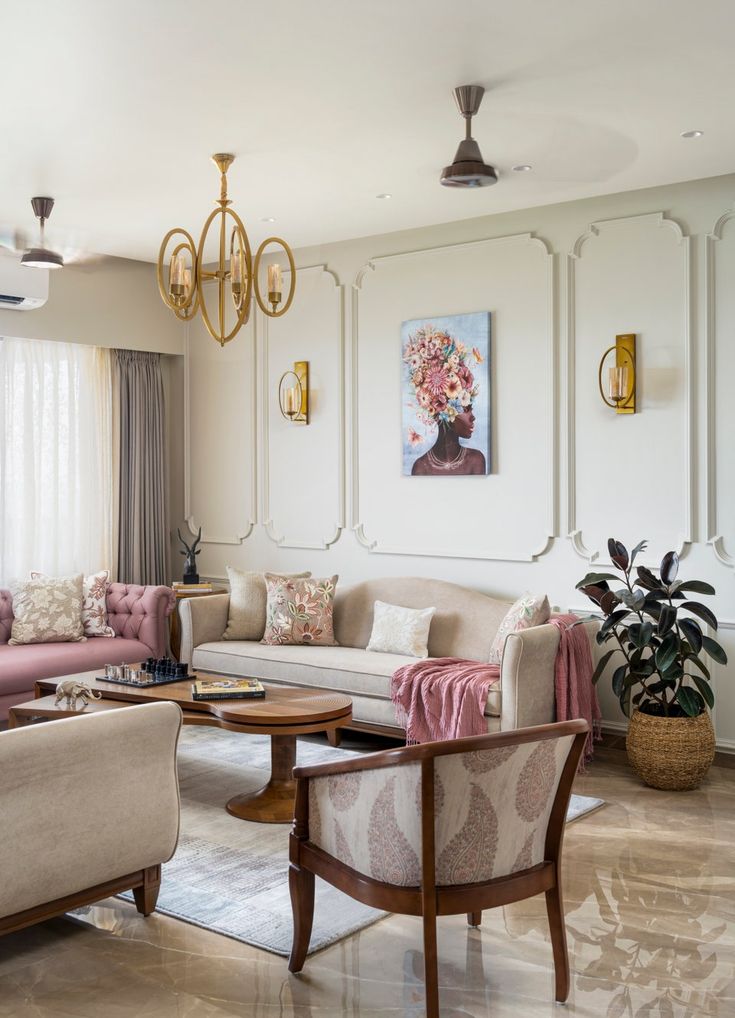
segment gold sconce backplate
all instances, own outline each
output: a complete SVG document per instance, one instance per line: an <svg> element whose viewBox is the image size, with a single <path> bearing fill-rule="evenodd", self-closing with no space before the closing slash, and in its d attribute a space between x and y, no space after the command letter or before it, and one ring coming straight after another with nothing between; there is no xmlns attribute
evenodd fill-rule
<svg viewBox="0 0 735 1018"><path fill-rule="evenodd" d="M309 362L305 361L294 362L293 370L284 372L280 379L278 389L278 398L279 406L282 416L292 423L305 425L309 424Z"/></svg>
<svg viewBox="0 0 735 1018"><path fill-rule="evenodd" d="M607 349L600 360L598 375L598 382L601 396L606 405L616 410L617 414L632 414L636 412L636 334L621 334L616 336L615 344ZM606 395L603 377L605 361L611 353L615 353L615 369L622 369L614 380L610 378L610 396ZM611 368L611 375L615 373Z"/></svg>

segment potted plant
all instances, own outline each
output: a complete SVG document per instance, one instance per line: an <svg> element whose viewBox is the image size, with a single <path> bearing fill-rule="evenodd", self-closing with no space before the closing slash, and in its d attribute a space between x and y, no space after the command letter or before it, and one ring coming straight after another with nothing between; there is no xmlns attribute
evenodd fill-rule
<svg viewBox="0 0 735 1018"><path fill-rule="evenodd" d="M609 555L619 573L589 572L577 585L601 610L605 618L596 636L598 644L613 646L600 656L592 681L597 683L608 665L613 662L612 687L623 711L630 720L626 746L630 762L641 778L652 787L682 790L698 787L714 759L715 738L709 711L715 701L706 660L707 656L719 664L727 664L726 652L718 642L703 632L702 624L716 631L719 623L710 608L689 595L714 595L716 589L702 580L678 580L679 558L674 551L668 552L661 561L658 577L647 567L633 564L648 543L643 540L630 552L617 539L608 540Z"/></svg>

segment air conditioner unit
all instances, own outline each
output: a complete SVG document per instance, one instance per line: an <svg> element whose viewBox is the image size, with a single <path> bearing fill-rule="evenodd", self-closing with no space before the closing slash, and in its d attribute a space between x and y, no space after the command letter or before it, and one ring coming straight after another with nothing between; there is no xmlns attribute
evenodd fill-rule
<svg viewBox="0 0 735 1018"><path fill-rule="evenodd" d="M48 278L50 272L46 269L31 268L21 265L20 260L12 256L0 255L0 310L32 310L42 307L47 302L49 285Z"/></svg>

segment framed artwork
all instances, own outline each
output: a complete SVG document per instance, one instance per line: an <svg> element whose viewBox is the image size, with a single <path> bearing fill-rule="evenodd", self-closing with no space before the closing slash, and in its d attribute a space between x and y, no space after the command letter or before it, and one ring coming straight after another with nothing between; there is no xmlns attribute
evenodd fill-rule
<svg viewBox="0 0 735 1018"><path fill-rule="evenodd" d="M483 475L490 473L490 358L491 312L472 313L405 321L401 327L402 361L402 385L403 476L430 476Z"/></svg>

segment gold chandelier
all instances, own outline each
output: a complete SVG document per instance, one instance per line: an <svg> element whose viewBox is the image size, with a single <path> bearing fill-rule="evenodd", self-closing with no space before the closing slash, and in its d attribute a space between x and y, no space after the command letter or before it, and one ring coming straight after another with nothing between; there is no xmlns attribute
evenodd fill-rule
<svg viewBox="0 0 735 1018"><path fill-rule="evenodd" d="M269 317L278 317L286 313L292 303L295 291L296 273L292 252L286 242L275 236L266 238L259 247L253 260L249 240L243 223L227 197L227 170L236 157L227 153L218 153L211 157L220 172L220 197L214 202L218 207L213 210L203 226L198 250L191 235L183 228L174 228L166 234L160 247L157 269L159 291L164 302L180 320L190 321L200 308L203 320L210 335L223 346L232 339L249 318L254 295L261 310ZM275 262L267 266L267 300L263 299L259 282L260 265L264 253L271 244L281 246L288 260L290 273L290 286L287 298L283 303L281 265ZM204 269L204 248L210 229L215 221L219 220L219 251L216 268ZM216 324L213 324L205 299L204 283L217 280L218 300ZM236 315L235 325L227 333L225 322L228 286ZM167 265L166 254L173 241L173 247ZM228 216L232 222L228 238Z"/></svg>

